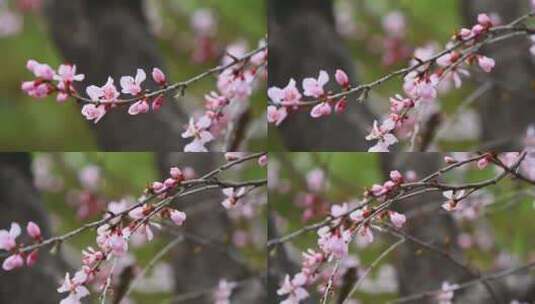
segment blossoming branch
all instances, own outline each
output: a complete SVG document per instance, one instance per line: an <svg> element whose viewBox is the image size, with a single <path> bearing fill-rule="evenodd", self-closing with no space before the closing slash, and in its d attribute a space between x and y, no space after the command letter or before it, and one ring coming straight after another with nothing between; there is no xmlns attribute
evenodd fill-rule
<svg viewBox="0 0 535 304"><path fill-rule="evenodd" d="M2 264L3 270L10 271L23 266L32 266L38 261L38 252L45 247L55 247L89 229L96 229L96 247L88 246L83 252L82 268L71 277L70 273L66 273L64 282L57 290L61 293L69 293L61 304L80 304L80 299L89 295L88 286L96 281L96 277L102 269L104 264L126 255L129 248L129 242L131 238L140 236L149 241L153 240L154 234L152 229L161 227L161 222L169 221L178 226L183 225L187 218L186 213L170 206L179 198L214 189L221 189L226 198L221 204L226 209L236 208L250 192L266 185L266 180L249 180L237 182L220 180L220 175L224 172L228 171L245 162L256 161L259 166L265 166L267 162L267 153L256 153L252 154L227 155L227 162L215 169L197 178L188 179L180 168L172 167L169 172L169 176L163 181L156 181L150 184L136 202L132 204L125 200L108 203L106 212L101 219L85 224L78 228L59 236L43 239L39 226L32 222L27 223L26 231L32 240L31 244L17 243L17 237L22 233L19 223L12 223L9 230L0 230L0 249L6 252L0 256L7 257ZM109 278L102 291L104 298L109 286ZM230 295L228 290L233 288L224 288L226 294Z"/></svg>
<svg viewBox="0 0 535 304"><path fill-rule="evenodd" d="M64 103L71 97L83 104L81 113L87 119L98 123L108 111L123 106L128 106L128 113L133 116L153 111L159 111L165 100L165 94L175 92L179 96L184 95L187 88L197 82L212 75L217 75L217 90L205 95L205 111L203 115L195 118L191 117L186 131L182 133L182 138L192 138L192 142L184 147L185 152L207 152L205 145L215 139L216 130L224 128L227 122L226 112L232 102L243 102L252 94L258 74L265 73L267 62L267 46L262 41L258 48L248 53L235 55L227 52L222 64L184 81L173 83L169 83L165 74L159 68L154 67L151 72L152 81L160 88L152 91L142 87L143 82L147 79L146 71L138 68L135 76L121 76L119 83L122 91L117 90L114 78L109 77L103 86L90 85L86 87L85 91L88 97L82 96L76 89L74 84L85 79L85 74L77 74L76 65L66 64L60 65L57 71L47 64L38 62L32 59L27 62L27 67L34 75L36 79L29 81L24 81L21 86L22 90L32 97L39 99L55 94L57 102ZM131 98L120 98L121 94L131 95Z"/></svg>
<svg viewBox="0 0 535 304"><path fill-rule="evenodd" d="M316 231L318 248L305 250L302 254L303 259L300 271L293 275L287 274L277 293L287 298L280 303L287 304L299 303L311 296L307 288L318 284L318 291L323 294L322 303L328 303L328 297L340 283L341 278L340 269L348 257L350 244L354 239L359 244L367 245L375 241L373 230L388 233L400 239L377 258L372 267L397 247L406 241L415 243L419 246L436 254L447 257L477 282L481 283L494 298L494 289L487 283L488 278L482 276L446 252L402 231L403 226L410 220L409 216L393 210L394 204L399 204L408 199L421 196L426 193L437 192L442 193L444 200L440 209L453 214L472 213L474 208L480 209L484 206L472 206L471 197L477 195L487 188L502 182L507 177L530 186L535 185L535 171L533 151L527 150L520 153L484 153L462 159L446 156L443 161L448 165L422 179L416 179L414 175L397 171L391 171L389 180L365 189L360 200L332 205L328 208L311 206L319 215L328 214L323 219L280 237L274 238L268 241L268 249L272 250L308 232ZM494 177L476 182L455 184L441 181L442 177L447 173L464 169L472 166L480 170L493 166L498 173ZM325 183L324 177L314 170L307 178L305 184L309 190L317 194ZM442 289L431 294L437 298L451 300L459 285L452 285L448 283ZM353 294L369 272L369 268L363 276L357 280L349 293L345 295L343 303ZM316 216L303 214L306 219Z"/></svg>
<svg viewBox="0 0 535 304"><path fill-rule="evenodd" d="M339 68L333 77L341 90L337 92L327 91L324 87L329 83L331 76L325 71L320 71L317 78L305 78L302 83L303 92L298 89L295 79L291 79L285 88L272 87L268 89L269 103L267 113L267 121L278 126L293 112L303 108L311 107L310 114L312 118L320 118L345 111L350 96L357 95L356 102L365 102L371 90L396 77L403 77L403 87L404 95L398 94L390 98L390 111L381 122L375 120L370 132L366 139L370 141L376 141L375 145L369 148L369 152L389 152L389 147L399 142L396 133L408 125L409 113L435 101L441 92L447 91L453 86L458 89L462 84L462 78L470 75L466 68L476 63L484 72L489 73L493 70L496 64L495 60L479 53L483 46L499 42L517 36L533 35L535 31L526 26L525 22L534 17L535 12L531 12L505 25L498 25L498 21L493 19L486 14L480 14L477 19L477 23L471 28L463 28L457 31L447 44L444 50L436 53L433 48L421 48L416 50L408 67L395 71L367 84L353 85L347 74ZM303 95L311 99L304 100Z"/></svg>

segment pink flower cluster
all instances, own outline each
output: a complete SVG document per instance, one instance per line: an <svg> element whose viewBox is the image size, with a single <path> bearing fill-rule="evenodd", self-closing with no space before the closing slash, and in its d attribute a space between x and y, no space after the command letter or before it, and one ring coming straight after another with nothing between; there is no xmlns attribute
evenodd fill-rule
<svg viewBox="0 0 535 304"><path fill-rule="evenodd" d="M19 224L13 221L9 230L0 230L0 249L9 252L11 255L4 260L2 267L5 271L10 271L16 268L22 267L25 262L27 266L31 266L35 264L38 257L38 252L36 248L31 253L27 254L19 250L25 245L21 243L17 244L16 239L21 233L21 229ZM26 231L35 244L42 242L42 238L41 231L38 225L31 221L27 223Z"/></svg>
<svg viewBox="0 0 535 304"><path fill-rule="evenodd" d="M303 90L303 94L298 90L294 79L290 79L289 84L284 88L274 87L268 88L268 95L272 104L268 108L267 116L268 122L279 126L285 119L290 111L302 106L302 99L303 95L308 97L319 99L319 103L312 108L310 115L314 118L319 118L324 116L328 116L333 112L333 108L332 104L334 104L334 112L339 113L344 111L347 103L346 98L343 97L337 100L334 100L328 96L327 92L324 87L329 82L330 78L327 72L322 70L319 74L317 78L305 78L302 83ZM344 71L339 69L335 73L335 81L345 90L349 90L351 86L348 75Z"/></svg>
<svg viewBox="0 0 535 304"><path fill-rule="evenodd" d="M267 49L266 49L255 54L247 61L241 64L234 65L226 69L217 76L217 87L218 91L213 91L204 96L205 105L205 109L204 113L196 118L191 117L187 128L182 134L182 138L192 138L193 140L183 148L185 152L207 152L206 144L214 140L221 129L223 129L229 121L233 119L234 114L232 108L240 107L251 95L255 86L255 80L260 69L266 65L267 59ZM236 58L244 57L245 53L241 48L236 51L226 51ZM223 63L224 65L232 63L233 57L230 62L225 57Z"/></svg>
<svg viewBox="0 0 535 304"><path fill-rule="evenodd" d="M489 16L481 13L478 17L478 23L471 29L461 29L446 46L447 53L433 61L422 65L421 63L429 61L434 55L427 50L419 49L415 50L415 59L411 64L417 68L405 76L403 87L406 97L398 94L390 99L390 112L381 124L375 120L370 134L365 139L378 142L370 148L368 152L389 152L389 147L400 140L393 134L404 127L404 123L408 118L408 112L412 109L426 103L433 102L438 96L439 91L449 88L447 81L452 81L457 89L462 85L461 75L470 75L462 66L464 62L471 65L475 60L483 71L489 73L495 68L495 61L488 57L470 52L470 47L487 33L493 26L493 22ZM455 49L454 44L459 41L463 42L466 49L465 54ZM438 65L433 71L433 63Z"/></svg>
<svg viewBox="0 0 535 304"><path fill-rule="evenodd" d="M301 271L295 275L292 280L289 275L286 276L282 285L278 292L279 295L288 295L282 303L298 303L302 300L306 299L309 295L304 286L312 284L318 279L321 265L334 259L341 260L348 257L349 245L355 236L361 244L368 244L374 241L374 237L370 227L370 222L374 219L378 220L387 217L394 226L399 229L402 228L406 221L406 216L392 210L387 210L379 214L374 214L375 210L366 205L360 204L352 204L344 203L340 205L332 205L330 211L329 215L331 219L329 225L321 227L317 230L319 251L309 249L303 253L303 260ZM364 196L368 197L371 196L375 199L380 200L385 200L388 195L390 195L404 182L404 178L399 171L391 171L389 180L382 185L373 185L370 190L365 191Z"/></svg>
<svg viewBox="0 0 535 304"><path fill-rule="evenodd" d="M44 98L57 92L56 98L58 102L64 102L70 97L74 97L87 103L82 108L81 113L87 119L98 123L107 112L120 104L119 99L120 94L114 84L114 78L108 77L107 82L101 87L93 85L88 86L86 90L89 100L80 96L72 84L76 81L83 81L85 77L83 74L76 74L76 66L67 64L60 65L57 72L48 65L30 59L27 63L27 67L34 75L37 79L30 81L24 81L21 86L22 90L32 97L37 98ZM138 69L135 78L131 76L124 76L120 78L121 93L134 96L134 99L128 110L129 115L136 115L150 111L149 100L141 86L142 82L146 80L146 74L142 69ZM154 82L164 89L167 85L166 76L159 68L153 68L152 75ZM152 99L152 109L157 112L164 102L164 94L159 94Z"/></svg>
<svg viewBox="0 0 535 304"><path fill-rule="evenodd" d="M58 102L65 102L69 97L77 93L72 84L76 81L82 81L86 77L82 74L76 74L76 66L74 65L64 64L60 65L57 71L51 68L48 64L40 63L32 59L29 59L26 65L27 69L33 73L36 79L32 81L24 81L21 86L21 89L30 96L39 99L46 97L54 93L57 93L56 98Z"/></svg>
<svg viewBox="0 0 535 304"><path fill-rule="evenodd" d="M81 298L90 294L86 286L96 279L96 275L101 269L101 264L113 257L122 257L126 255L129 247L128 242L134 235L150 242L154 237L151 227L161 227L155 222L151 221L152 216L158 216L162 219L170 219L175 225L182 226L187 217L184 212L168 207L157 210L156 206L147 203L136 207L131 206L126 199L119 202L110 202L104 218L108 219L106 223L98 227L96 241L98 248L88 247L83 251L82 268L74 274L73 278L67 273L64 281L58 289L60 293L69 293L67 297L63 299L62 304L79 304ZM170 176L163 182L154 182L145 192L149 195L155 195L163 199L175 188L185 180L184 173L178 168L174 167L170 169ZM147 199L144 195L141 200Z"/></svg>

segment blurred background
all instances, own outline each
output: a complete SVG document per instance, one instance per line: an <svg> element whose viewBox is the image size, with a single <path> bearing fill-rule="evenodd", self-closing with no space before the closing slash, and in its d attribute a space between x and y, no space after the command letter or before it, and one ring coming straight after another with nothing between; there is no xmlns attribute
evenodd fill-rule
<svg viewBox="0 0 535 304"><path fill-rule="evenodd" d="M252 191L235 209L227 210L221 204L224 197L220 189L213 189L176 200L174 207L187 213L187 219L183 226L168 225L163 222L160 230L153 226L154 241L148 242L142 238L132 238L127 256L119 258L115 268L108 303L118 303L114 300L136 276L140 276L131 295L120 303L214 303L214 293L221 279L238 283L233 293L232 303L251 303L263 300L264 292L266 222L265 218L266 192L262 188ZM39 223L45 238L64 234L85 224L102 218L110 202L134 203L142 194L147 185L168 176L169 166L178 166L190 178L198 177L226 163L223 153L200 153L196 154L174 153L169 154L170 165L159 167L157 156L152 153L74 153L0 153L0 229L6 229L14 220L24 227L29 220ZM95 229L90 229L64 242L54 250L43 248L39 253L39 260L35 266L0 272L0 303L57 303L68 294L57 293L66 271L72 273L81 266L82 250L90 246L95 247ZM219 180L238 182L265 178L267 172L253 160L223 174ZM99 290L110 271L111 263L107 263L89 288L93 296L85 299L81 303L100 303ZM160 259L153 261L171 242L175 242ZM139 275L146 268L145 276ZM27 292L30 285L33 292Z"/></svg>
<svg viewBox="0 0 535 304"><path fill-rule="evenodd" d="M427 0L359 0L297 1L268 0L269 19L270 71L269 86L286 87L290 78L295 78L300 89L304 77L317 77L319 70L326 70L331 76L330 89L336 92L340 89L334 84L334 70L341 68L347 71L354 83L369 83L393 71L406 67L414 54L435 53L443 49L456 30L475 24L479 13L488 13L496 22L507 23L530 11L529 0L435 0L431 6ZM420 133L424 144L423 151L474 151L480 149L515 150L522 146L529 126L535 124L533 89L535 70L529 39L523 37L504 41L498 45L485 48L482 53L497 60L496 70L486 75L470 67L471 77L464 77L461 89L444 89L437 101L419 111ZM355 96L349 98L348 109L344 114L313 120L307 110L292 114L280 127L269 126L270 147L274 150L305 151L365 151L374 144L363 139L369 133L374 119L382 119L389 111L389 98L402 92L402 79L395 78L372 90L366 103L358 103ZM398 135L405 144L409 141L415 115ZM398 145L398 151L408 151L408 145Z"/></svg>
<svg viewBox="0 0 535 304"><path fill-rule="evenodd" d="M478 191L459 212L448 213L440 207L446 199L440 194L426 194L396 203L394 209L406 215L407 221L401 230L451 254L471 267L484 273L497 271L533 262L535 258L535 244L532 236L535 230L531 224L535 211L533 186L505 179L497 186ZM287 235L308 225L319 222L329 213L332 205L346 203L352 204L363 198L363 192L374 184L383 184L390 169L399 169L406 179L421 178L444 166L442 159L446 154L428 153L394 153L386 158L368 153L279 153L271 155L269 169L270 240ZM465 273L449 260L410 242L396 248L376 265L362 283L351 303L369 304L384 303L399 297L441 288L442 282L448 281L452 284L471 280ZM368 244L357 237L350 243L348 257L343 259L334 283L334 292L331 296L332 303L339 303L341 295L348 292L349 288L379 256L398 239L390 234L373 229L374 241ZM274 246L269 252L270 298L276 299L274 291L279 288L286 272L292 276L299 271L302 260L301 253L310 248L316 251L318 235L312 230L286 243L281 247ZM505 280L492 281L503 304L515 299L523 303L531 303L535 298L535 284L532 273L526 272ZM498 174L494 168L479 170L473 165L444 175L442 181L458 184L485 180ZM488 303L492 302L483 288L472 288L462 292L456 292L453 303ZM301 303L318 303L322 294L318 290L325 285L334 267L333 261L319 271L318 282L307 288L312 298ZM406 303L439 303L430 297ZM469 155L461 152L449 155L458 160L466 159Z"/></svg>
<svg viewBox="0 0 535 304"><path fill-rule="evenodd" d="M33 75L25 68L26 61L31 58L49 64L54 68L66 61L76 64L80 73L87 73L99 87L105 82L105 75L116 75L116 86L121 73L132 73L140 66L156 66L155 61L162 62L170 81L186 80L219 64L226 49L238 51L255 49L266 33L264 1L235 0L231 1L199 0L139 1L82 1L2 0L0 4L0 46L2 50L0 84L0 145L3 150L84 150L122 150L129 149L156 150L158 142L126 146L115 139L109 139L107 143L92 132L92 126L80 114L79 106L70 100L64 104L58 104L53 97L35 101L20 90L21 81L33 79ZM180 134L187 123L188 116L204 108L203 95L215 89L215 78L211 77L197 83L188 89L188 94L179 101L182 113L179 119L173 118L170 135L171 139L159 139L160 145L170 149L178 150L182 148ZM97 49L90 50L91 41L77 49L72 50L85 36L76 30L86 22L93 28L90 34L105 40L105 33L99 33L98 26L107 22L104 15L106 11L115 12L116 20L107 25L116 32L126 36L128 28L136 29L138 18L148 34L147 42L133 41L122 46L119 39L110 38L108 47L96 41ZM251 99L252 118L247 130L247 145L239 148L245 150L262 150L265 146L265 89L261 80L260 87ZM107 129L101 133L120 133L118 124L112 126L104 124L95 128ZM62 37L57 31L63 28L71 28L67 38ZM81 16L88 11L94 13L96 17L86 20ZM135 53L148 53L151 59L139 59ZM140 117L119 117L130 124ZM122 15L143 14L133 21ZM121 134L122 138L140 136L141 134ZM109 57L110 62L100 61L94 57ZM91 65L91 71L83 71L84 65ZM130 67L117 67L116 62L120 62ZM150 117L142 123L151 124ZM171 107L162 111L174 112ZM148 44L154 44L154 53ZM111 52L115 46L118 53ZM137 126L129 125L131 131ZM151 128L158 128L153 122ZM168 103L176 103L169 98Z"/></svg>

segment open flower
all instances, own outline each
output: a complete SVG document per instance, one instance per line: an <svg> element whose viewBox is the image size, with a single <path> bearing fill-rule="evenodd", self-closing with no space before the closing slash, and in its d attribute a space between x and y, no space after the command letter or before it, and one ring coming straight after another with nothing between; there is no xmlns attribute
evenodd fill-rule
<svg viewBox="0 0 535 304"><path fill-rule="evenodd" d="M230 209L236 206L237 203L239 199L245 195L246 189L247 188L243 187L236 190L235 188L226 188L222 190L223 194L227 197L226 198L222 203L222 204L226 209Z"/></svg>
<svg viewBox="0 0 535 304"><path fill-rule="evenodd" d="M134 78L130 76L125 76L121 77L120 82L120 84L122 88L122 93L128 94L136 96L137 95L142 91L141 84L146 78L146 76L145 72L141 69L137 69L137 72L135 78Z"/></svg>
<svg viewBox="0 0 535 304"><path fill-rule="evenodd" d="M303 84L304 94L306 96L318 98L325 94L324 88L322 87L329 82L329 76L326 71L321 70L317 79L313 78L306 78L303 80Z"/></svg>
<svg viewBox="0 0 535 304"><path fill-rule="evenodd" d="M267 113L267 118L268 122L276 125L277 126L281 124L287 116L287 109L284 107L278 108L274 106L268 106Z"/></svg>
<svg viewBox="0 0 535 304"><path fill-rule="evenodd" d="M297 273L291 281L290 276L286 275L281 287L277 290L277 294L281 296L288 295L288 298L287 298L279 304L298 304L303 300L309 297L309 293L303 287L307 281L307 277L301 273Z"/></svg>
<svg viewBox="0 0 535 304"><path fill-rule="evenodd" d="M406 220L406 216L397 212L393 211L389 211L388 214L389 214L390 220L395 227L399 229L400 228L405 224Z"/></svg>
<svg viewBox="0 0 535 304"><path fill-rule="evenodd" d="M277 87L272 87L268 89L268 95L273 103L282 105L287 106L294 106L298 105L301 100L302 96L296 86L296 81L292 78L289 83L286 87L282 89Z"/></svg>
<svg viewBox="0 0 535 304"><path fill-rule="evenodd" d="M463 190L457 192L450 190L451 191L447 191L443 192L443 196L449 200L442 204L442 208L446 210L447 211L452 211L458 209L459 205L458 202L463 198L465 191Z"/></svg>
<svg viewBox="0 0 535 304"><path fill-rule="evenodd" d="M208 131L212 124L211 119L206 116L202 116L201 118L195 121L194 117L190 119L188 127L186 131L182 133L182 138L194 138L193 142L186 145L184 151L187 152L206 152L207 150L205 144L213 140L214 136Z"/></svg>
<svg viewBox="0 0 535 304"><path fill-rule="evenodd" d="M83 270L79 270L81 271L76 272L73 278L71 280L69 273L66 273L64 283L56 290L60 293L69 292L68 297L63 299L59 304L81 304L80 299L88 295L89 295L89 290L83 285L87 279L87 274Z"/></svg>
<svg viewBox="0 0 535 304"><path fill-rule="evenodd" d="M2 249L8 251L16 247L16 238L20 235L21 231L20 225L18 223L14 222L10 224L12 225L11 226L9 231L5 230L0 230L0 249Z"/></svg>
<svg viewBox="0 0 535 304"><path fill-rule="evenodd" d="M185 213L178 210L172 210L170 213L170 217L173 222L177 225L179 225L179 226L183 224L187 217Z"/></svg>
<svg viewBox="0 0 535 304"><path fill-rule="evenodd" d="M109 77L105 85L101 87L99 87L92 85L86 88L86 93L93 101L97 101L109 103L116 101L120 94L115 87L113 78Z"/></svg>
<svg viewBox="0 0 535 304"><path fill-rule="evenodd" d="M76 74L76 65L64 64L63 64L59 66L57 75L54 75L54 80L55 80L66 83L71 83L75 81L83 81L86 75L82 74Z"/></svg>
<svg viewBox="0 0 535 304"><path fill-rule="evenodd" d="M82 108L81 112L84 117L88 120L94 120L95 124L99 122L106 113L106 109L104 104L97 105L90 103L89 104L85 104Z"/></svg>

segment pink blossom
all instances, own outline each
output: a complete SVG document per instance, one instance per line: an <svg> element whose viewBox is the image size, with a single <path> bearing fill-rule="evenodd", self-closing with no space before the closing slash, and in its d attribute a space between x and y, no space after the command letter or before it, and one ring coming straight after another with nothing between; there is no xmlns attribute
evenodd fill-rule
<svg viewBox="0 0 535 304"><path fill-rule="evenodd" d="M195 118L190 118L189 124L187 130L181 134L183 138L194 138L193 142L185 146L184 151L187 152L206 152L207 150L205 144L213 140L214 136L208 131L212 123L211 119L206 116L203 116L195 122Z"/></svg>
<svg viewBox="0 0 535 304"><path fill-rule="evenodd" d="M31 71L35 76L42 79L52 81L55 75L55 71L47 64L43 64L36 61L32 59L31 59L29 60L28 60L26 65L27 69Z"/></svg>
<svg viewBox="0 0 535 304"><path fill-rule="evenodd" d="M403 182L404 179L402 174L398 171L396 170L392 170L389 175L391 180L396 183L398 184Z"/></svg>
<svg viewBox="0 0 535 304"><path fill-rule="evenodd" d="M350 83L349 82L349 78L345 71L338 69L335 73L335 77L336 81L340 86L345 87L349 87Z"/></svg>
<svg viewBox="0 0 535 304"><path fill-rule="evenodd" d="M232 69L227 69L218 75L217 87L222 95L229 99L234 99L242 101L247 99L251 95L252 91L252 87L255 76L252 71L246 70L242 72L237 73Z"/></svg>
<svg viewBox="0 0 535 304"><path fill-rule="evenodd" d="M164 183L156 181L151 184L151 189L156 193L160 193L165 191L166 189L166 187Z"/></svg>
<svg viewBox="0 0 535 304"><path fill-rule="evenodd" d="M456 284L450 284L450 283L446 281L442 283L441 292L436 295L436 299L438 302L438 304L451 304L454 297L454 290L460 286Z"/></svg>
<svg viewBox="0 0 535 304"><path fill-rule="evenodd" d="M395 11L387 14L383 19L382 24L385 31L390 35L397 37L404 37L406 32L406 23L405 16L399 11Z"/></svg>
<svg viewBox="0 0 535 304"><path fill-rule="evenodd" d="M128 212L129 217L130 217L133 219L138 220L144 218L145 214L145 210L149 208L149 207L146 203L146 205L134 208Z"/></svg>
<svg viewBox="0 0 535 304"><path fill-rule="evenodd" d="M177 210L172 210L170 214L170 217L173 222L177 225L181 226L183 224L187 217L185 213Z"/></svg>
<svg viewBox="0 0 535 304"><path fill-rule="evenodd" d="M114 80L109 76L106 84L100 88L94 85L92 85L86 88L86 92L89 97L94 101L99 101L109 103L116 101L120 94L117 90L114 84Z"/></svg>
<svg viewBox="0 0 535 304"><path fill-rule="evenodd" d="M103 252L101 251L97 251L91 247L86 248L88 249L82 250L83 257L82 262L85 266L92 267L98 263L98 262L103 260L105 256Z"/></svg>
<svg viewBox="0 0 535 304"><path fill-rule="evenodd" d="M170 168L170 176L174 179L178 181L180 181L184 180L184 175L181 170L177 167L174 167Z"/></svg>
<svg viewBox="0 0 535 304"><path fill-rule="evenodd" d="M21 15L12 11L8 9L3 8L0 11L0 37L5 37L17 34L22 30L23 24L23 19ZM5 2L7 1L2 1Z"/></svg>
<svg viewBox="0 0 535 304"><path fill-rule="evenodd" d="M303 84L304 94L306 96L318 98L325 94L324 88L322 87L329 82L329 76L326 71L322 70L321 70L317 79L313 78L306 78L303 80Z"/></svg>
<svg viewBox="0 0 535 304"><path fill-rule="evenodd" d="M190 21L192 29L199 35L206 35L210 36L216 33L217 27L217 21L215 15L213 11L209 9L197 9L191 16L191 21Z"/></svg>
<svg viewBox="0 0 535 304"><path fill-rule="evenodd" d="M99 122L104 115L106 114L106 110L105 105L101 104L97 106L97 105L90 103L83 105L81 112L84 117L88 120L94 120L95 124Z"/></svg>
<svg viewBox="0 0 535 304"><path fill-rule="evenodd" d="M220 109L229 104L229 99L224 96L220 95L213 91L204 96L205 100L205 107L209 110L216 111Z"/></svg>
<svg viewBox="0 0 535 304"><path fill-rule="evenodd" d="M148 112L150 108L148 103L147 100L148 99L143 99L134 103L129 107L128 112L131 115L137 115L139 114Z"/></svg>
<svg viewBox="0 0 535 304"><path fill-rule="evenodd" d="M230 299L233 289L238 285L234 282L229 282L224 279L220 280L216 289L214 292L214 304L231 304Z"/></svg>
<svg viewBox="0 0 535 304"><path fill-rule="evenodd" d="M388 189L387 188L382 186L382 185L377 184L373 184L370 190L373 195L373 196L378 197L385 195L388 191Z"/></svg>
<svg viewBox="0 0 535 304"><path fill-rule="evenodd" d="M477 25L474 25L471 31L472 31L473 36L478 36L486 30L486 28L479 24L475 24Z"/></svg>
<svg viewBox="0 0 535 304"><path fill-rule="evenodd" d="M268 89L268 96L272 102L279 105L288 106L294 106L298 105L301 100L302 96L296 86L296 81L292 78L286 87L282 89L277 87L272 87Z"/></svg>
<svg viewBox="0 0 535 304"><path fill-rule="evenodd" d="M42 237L40 228L39 227L37 224L31 221L29 223L28 221L27 227L26 229L29 236L36 240L41 240Z"/></svg>
<svg viewBox="0 0 535 304"><path fill-rule="evenodd" d="M400 113L405 109L412 108L415 104L413 100L409 98L405 98L400 95L396 95L396 96L390 98L391 105L390 108L391 112L396 113Z"/></svg>
<svg viewBox="0 0 535 304"><path fill-rule="evenodd" d="M230 209L235 207L239 199L245 195L246 189L247 188L243 187L236 190L235 188L224 188L222 191L226 198L222 203L222 204L226 209Z"/></svg>
<svg viewBox="0 0 535 304"><path fill-rule="evenodd" d="M355 222L359 222L365 219L365 213L366 211L362 209L360 209L353 211L350 215L351 220L352 220Z"/></svg>
<svg viewBox="0 0 535 304"><path fill-rule="evenodd" d="M21 88L25 93L32 97L37 98L43 98L47 96L51 93L53 88L52 88L50 84L46 83L41 83L34 81L26 81L22 83Z"/></svg>
<svg viewBox="0 0 535 304"><path fill-rule="evenodd" d="M60 302L60 304L81 304L80 299L89 295L89 290L83 285L87 279L87 274L82 270L76 273L73 279L70 279L69 273L66 273L65 279L63 283L57 290L60 293L69 292L69 295Z"/></svg>
<svg viewBox="0 0 535 304"><path fill-rule="evenodd" d="M332 205L331 208L331 216L335 218L341 217L342 216L349 212L349 207L347 203L343 203L342 205Z"/></svg>
<svg viewBox="0 0 535 304"><path fill-rule="evenodd" d="M71 83L75 81L83 81L86 75L82 74L76 74L76 65L64 64L63 64L59 66L57 75L54 75L54 79L61 82L66 83Z"/></svg>
<svg viewBox="0 0 535 304"><path fill-rule="evenodd" d="M226 152L224 155L225 159L228 161L235 161L245 156L247 154L243 152Z"/></svg>
<svg viewBox="0 0 535 304"><path fill-rule="evenodd" d="M306 284L307 280L305 275L301 273L297 273L291 281L290 276L286 275L281 287L277 290L277 294L281 296L288 295L288 297L279 304L299 304L303 300L309 297L309 293L302 287Z"/></svg>
<svg viewBox="0 0 535 304"><path fill-rule="evenodd" d="M484 169L488 166L490 161L489 161L488 157L484 157L486 158L483 158L477 161L477 166L480 170Z"/></svg>
<svg viewBox="0 0 535 304"><path fill-rule="evenodd" d="M495 65L495 60L491 58L484 56L478 56L478 63L482 70L483 70L488 73L492 71L494 69Z"/></svg>
<svg viewBox="0 0 535 304"><path fill-rule="evenodd" d="M8 251L16 247L16 238L20 235L21 231L21 229L18 223L12 221L11 226L9 231L5 230L0 230L0 249L2 249Z"/></svg>
<svg viewBox="0 0 535 304"><path fill-rule="evenodd" d="M39 250L35 249L27 255L26 260L26 265L30 267L36 264L36 263L38 259L38 251Z"/></svg>
<svg viewBox="0 0 535 304"><path fill-rule="evenodd" d="M365 225L358 231L357 236L357 240L360 241L360 244L364 244L364 245L372 243L374 239L373 233L372 232L368 225Z"/></svg>
<svg viewBox="0 0 535 304"><path fill-rule="evenodd" d="M263 167L267 166L268 162L268 156L266 155L262 155L258 160L258 162L259 166Z"/></svg>
<svg viewBox="0 0 535 304"><path fill-rule="evenodd" d="M489 28L493 26L493 23L491 18L486 14L482 13L483 14L479 14L477 18L479 24L487 28Z"/></svg>
<svg viewBox="0 0 535 304"><path fill-rule="evenodd" d="M160 69L155 67L152 71L152 77L153 79L158 85L163 86L165 85L167 80L165 75Z"/></svg>
<svg viewBox="0 0 535 304"><path fill-rule="evenodd" d="M165 98L163 94L161 94L159 95L153 99L152 104L152 110L155 111L159 111L163 104L164 104L165 100Z"/></svg>
<svg viewBox="0 0 535 304"><path fill-rule="evenodd" d="M459 35L462 40L466 41L472 39L474 36L473 31L469 29L463 28L459 31Z"/></svg>
<svg viewBox="0 0 535 304"><path fill-rule="evenodd" d="M378 143L372 147L367 151L372 152L388 152L390 146L398 142L398 140L393 134L389 133L394 130L395 126L395 122L390 119L386 119L380 127L377 121L374 121L373 127L369 135L367 135L366 140L370 141L373 140L378 140Z"/></svg>
<svg viewBox="0 0 535 304"><path fill-rule="evenodd" d="M167 178L164 182L165 187L168 189L174 188L177 184L177 180L176 180L173 178Z"/></svg>
<svg viewBox="0 0 535 304"><path fill-rule="evenodd" d="M313 192L320 192L325 184L325 172L321 169L314 169L309 172L306 176L306 180L308 189Z"/></svg>
<svg viewBox="0 0 535 304"><path fill-rule="evenodd" d="M98 189L101 180L101 176L100 167L93 165L88 165L83 168L78 174L78 178L80 182L85 189L94 190Z"/></svg>
<svg viewBox="0 0 535 304"><path fill-rule="evenodd" d="M450 190L448 191L443 192L443 196L449 200L443 204L442 203L442 208L447 211L451 211L459 209L459 205L458 203L463 197L465 193L465 190L455 191Z"/></svg>
<svg viewBox="0 0 535 304"><path fill-rule="evenodd" d="M24 260L22 256L22 255L18 254L14 254L5 259L2 265L2 268L6 271L10 271L16 268L22 267L24 264Z"/></svg>
<svg viewBox="0 0 535 304"><path fill-rule="evenodd" d="M122 88L122 93L128 94L136 96L137 95L142 92L141 83L146 79L146 75L145 72L141 69L137 69L136 75L135 78L134 78L130 76L124 76L120 78L120 84Z"/></svg>
<svg viewBox="0 0 535 304"><path fill-rule="evenodd" d="M329 103L325 102L322 102L313 107L310 113L311 117L315 118L319 118L323 116L327 116L331 114L332 113L332 109Z"/></svg>
<svg viewBox="0 0 535 304"><path fill-rule="evenodd" d="M389 214L390 220L395 227L399 229L405 224L406 220L406 216L397 212L393 211L389 211Z"/></svg>
<svg viewBox="0 0 535 304"><path fill-rule="evenodd" d="M111 249L111 253L116 256L121 257L119 256L124 256L128 250L128 245L127 241L124 236L117 234L119 233L113 233L109 239L109 244Z"/></svg>
<svg viewBox="0 0 535 304"><path fill-rule="evenodd" d="M344 97L340 98L336 103L334 109L336 113L340 113L344 112L347 107L347 100L344 95Z"/></svg>
<svg viewBox="0 0 535 304"><path fill-rule="evenodd" d="M282 107L278 109L274 106L268 106L267 113L267 118L268 122L274 124L278 126L284 121L287 116L287 111L285 107Z"/></svg>
<svg viewBox="0 0 535 304"><path fill-rule="evenodd" d="M330 231L331 227L324 227L319 229L317 233L319 234L318 244L322 251L326 253L327 255L331 255L337 258L342 258L348 255L348 245L351 239L351 232L348 230L344 230L341 228L333 232Z"/></svg>

